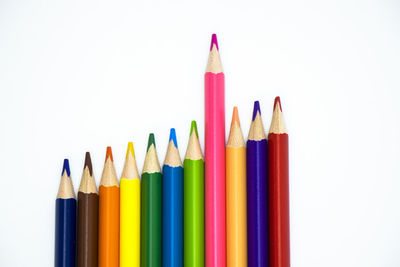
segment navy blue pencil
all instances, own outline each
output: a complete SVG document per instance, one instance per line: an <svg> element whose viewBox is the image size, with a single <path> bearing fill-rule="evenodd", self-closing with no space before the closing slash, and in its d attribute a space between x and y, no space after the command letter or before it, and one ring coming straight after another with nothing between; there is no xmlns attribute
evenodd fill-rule
<svg viewBox="0 0 400 267"><path fill-rule="evenodd" d="M261 118L261 114L259 102L255 100L252 121L250 128L247 144L247 213L248 263L248 267L269 267L268 242L268 206L267 197L268 187L267 181L268 176L267 169L267 141Z"/></svg>
<svg viewBox="0 0 400 267"><path fill-rule="evenodd" d="M57 197L56 202L55 242L55 267L75 267L76 263L76 220L77 204L71 179L68 159L65 158L63 167L61 180Z"/></svg>
<svg viewBox="0 0 400 267"><path fill-rule="evenodd" d="M183 168L178 149L175 130L172 128L170 132L169 144L163 167L162 194L162 218L163 222L162 237L162 263L163 267L183 267Z"/></svg>

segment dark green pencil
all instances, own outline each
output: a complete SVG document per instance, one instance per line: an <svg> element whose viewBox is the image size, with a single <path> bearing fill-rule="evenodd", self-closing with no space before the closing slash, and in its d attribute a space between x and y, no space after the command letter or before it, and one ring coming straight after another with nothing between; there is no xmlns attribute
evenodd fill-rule
<svg viewBox="0 0 400 267"><path fill-rule="evenodd" d="M162 176L156 150L154 134L150 133L149 137L147 151L142 174L141 191L141 267L161 267L162 263L162 253L161 249L162 245L161 241L162 233L162 217L161 219L162 211Z"/></svg>

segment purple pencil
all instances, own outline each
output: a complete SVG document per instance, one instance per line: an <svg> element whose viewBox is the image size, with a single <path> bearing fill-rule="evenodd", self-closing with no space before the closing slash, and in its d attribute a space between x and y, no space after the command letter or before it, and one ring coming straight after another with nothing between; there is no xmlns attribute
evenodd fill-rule
<svg viewBox="0 0 400 267"><path fill-rule="evenodd" d="M248 267L264 267L269 266L268 245L268 228L267 177L267 141L262 121L259 102L255 100L252 121L248 137L247 146L247 219L248 247Z"/></svg>

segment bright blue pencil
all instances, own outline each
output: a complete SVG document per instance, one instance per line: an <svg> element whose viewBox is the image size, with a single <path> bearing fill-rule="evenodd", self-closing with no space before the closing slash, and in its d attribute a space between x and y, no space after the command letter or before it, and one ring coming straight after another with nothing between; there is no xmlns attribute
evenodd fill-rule
<svg viewBox="0 0 400 267"><path fill-rule="evenodd" d="M183 267L183 168L178 149L175 130L173 127L170 132L169 144L163 167L162 194L162 216L163 220L162 239L162 261L163 267Z"/></svg>

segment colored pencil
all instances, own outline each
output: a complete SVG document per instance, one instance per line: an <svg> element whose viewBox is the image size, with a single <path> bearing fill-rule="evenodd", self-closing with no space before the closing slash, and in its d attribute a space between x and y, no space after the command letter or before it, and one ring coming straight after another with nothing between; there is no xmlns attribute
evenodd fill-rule
<svg viewBox="0 0 400 267"><path fill-rule="evenodd" d="M253 116L247 143L247 213L248 219L247 223L248 235L248 267L263 267L268 266L268 227L267 222L268 218L267 187L267 141L261 117L259 102L257 100L254 104Z"/></svg>
<svg viewBox="0 0 400 267"><path fill-rule="evenodd" d="M268 147L269 171L269 225L270 247L270 266L279 267L290 267L290 236L289 213L289 181L288 136L282 113L280 98L276 97L275 99L272 119L268 137L269 141Z"/></svg>
<svg viewBox="0 0 400 267"><path fill-rule="evenodd" d="M162 176L156 150L154 134L150 134L149 137L147 151L142 174L141 193L141 267L161 267L162 257L161 250L162 242L161 244L162 232L162 202L161 204L162 196Z"/></svg>
<svg viewBox="0 0 400 267"><path fill-rule="evenodd" d="M120 267L140 267L140 181L135 158L133 143L129 141L128 145L125 162L121 177L120 184L121 189L120 196Z"/></svg>
<svg viewBox="0 0 400 267"><path fill-rule="evenodd" d="M99 267L115 267L119 266L119 230L120 208L119 204L120 198L120 190L114 166L111 147L107 147L106 158L99 189L99 231L98 254L98 259Z"/></svg>
<svg viewBox="0 0 400 267"><path fill-rule="evenodd" d="M199 140L196 122L192 120L189 141L183 165L184 165L184 199L183 203L184 207L184 266L199 267L204 267L204 186L204 162Z"/></svg>
<svg viewBox="0 0 400 267"><path fill-rule="evenodd" d="M162 218L163 222L162 237L162 261L164 267L183 267L183 168L178 148L175 130L173 127L170 131L169 143L163 167L162 190Z"/></svg>
<svg viewBox="0 0 400 267"><path fill-rule="evenodd" d="M206 243L205 260L207 267L226 267L226 227L225 222L226 218L225 209L225 112L224 93L225 89L223 72L219 54L219 49L216 35L213 33L205 78L205 239Z"/></svg>
<svg viewBox="0 0 400 267"><path fill-rule="evenodd" d="M65 159L64 161L61 179L58 193L56 201L56 209L55 214L56 218L55 227L55 267L75 267L76 255L75 257L76 247L76 202L75 195L70 175L70 171L68 159Z"/></svg>
<svg viewBox="0 0 400 267"><path fill-rule="evenodd" d="M94 176L93 171L90 153L86 152L83 172L80 185L78 192L78 229L77 242L78 240L77 249L77 267L98 267L98 214L99 198Z"/></svg>
<svg viewBox="0 0 400 267"><path fill-rule="evenodd" d="M233 112L230 132L226 148L226 197L227 219L227 267L247 267L247 226L246 173L246 148L240 125L237 107L234 107Z"/></svg>

